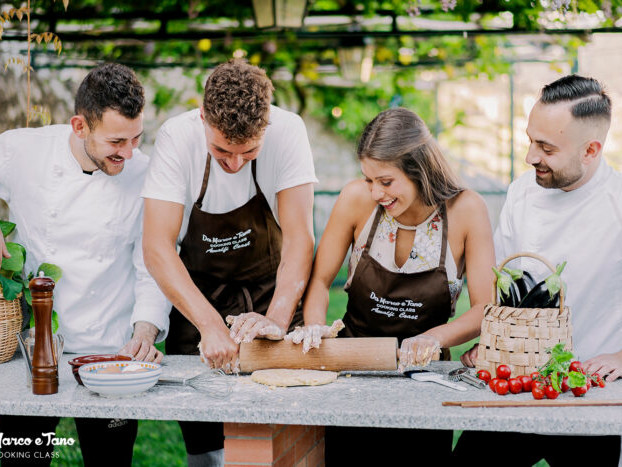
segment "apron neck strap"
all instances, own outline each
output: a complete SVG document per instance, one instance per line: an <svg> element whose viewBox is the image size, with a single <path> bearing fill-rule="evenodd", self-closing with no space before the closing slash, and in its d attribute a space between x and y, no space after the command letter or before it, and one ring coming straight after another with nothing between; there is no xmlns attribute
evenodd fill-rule
<svg viewBox="0 0 622 467"><path fill-rule="evenodd" d="M197 204L200 210L203 203L203 200L206 192L210 171L211 155L208 151L206 161L206 165L204 170L204 174L200 193L195 204ZM252 160L252 174L257 193L261 193L260 188L256 179L256 160Z"/></svg>
<svg viewBox="0 0 622 467"><path fill-rule="evenodd" d="M382 216L384 212L384 208L379 205L376 208L376 214L368 235L363 252L365 253L369 253L369 249L373 241L377 227Z"/></svg>
<svg viewBox="0 0 622 467"><path fill-rule="evenodd" d="M200 194L195 204L197 204L200 210L203 203L203 199L206 192L210 171L211 154L208 151L206 161L206 165L204 171L204 175L201 189Z"/></svg>
<svg viewBox="0 0 622 467"><path fill-rule="evenodd" d="M257 194L262 193L262 192L257 181L256 170L256 159L253 159L251 162L251 168L253 179L256 189Z"/></svg>
<svg viewBox="0 0 622 467"><path fill-rule="evenodd" d="M447 247L448 240L447 236L448 228L447 212L446 207L446 203L442 202L439 206L439 210L441 215L443 225L442 228L443 228L441 244L441 252L439 260L439 267L445 269L445 263Z"/></svg>

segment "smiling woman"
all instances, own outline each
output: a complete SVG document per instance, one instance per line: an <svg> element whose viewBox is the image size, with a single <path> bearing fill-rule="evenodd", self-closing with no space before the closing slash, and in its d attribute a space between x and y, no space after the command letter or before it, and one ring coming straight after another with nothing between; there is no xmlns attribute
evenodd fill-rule
<svg viewBox="0 0 622 467"><path fill-rule="evenodd" d="M347 310L343 318L345 329L339 335L350 337L397 337L400 342L400 368L426 364L443 348L442 357L449 358L448 348L477 337L483 315L483 304L487 301L494 260L491 228L483 200L475 193L460 186L423 121L411 111L398 108L382 112L365 128L359 144L358 153L365 179L352 182L346 186L338 198L319 245L303 308L305 325L294 341L305 341L305 347L316 347L321 344L313 337L319 327L327 338L330 327L325 326L330 287L348 250L352 246L346 289L348 293ZM371 430L340 427L326 427L326 465L368 464L370 451L357 449L361 445L408 444L414 435L436 445L439 462L449 461L453 434L448 431ZM449 322L462 287L464 272L470 277L468 284L471 308L458 318ZM397 464L410 462L409 455L383 451L382 463Z"/></svg>

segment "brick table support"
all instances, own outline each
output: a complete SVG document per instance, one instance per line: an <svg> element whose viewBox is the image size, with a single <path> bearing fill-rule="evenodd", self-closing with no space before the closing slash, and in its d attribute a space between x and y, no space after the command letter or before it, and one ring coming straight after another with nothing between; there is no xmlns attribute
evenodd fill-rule
<svg viewBox="0 0 622 467"><path fill-rule="evenodd" d="M225 463L227 467L239 466L310 467L319 467L324 465L324 426L315 426L259 424L224 423L225 443Z"/></svg>

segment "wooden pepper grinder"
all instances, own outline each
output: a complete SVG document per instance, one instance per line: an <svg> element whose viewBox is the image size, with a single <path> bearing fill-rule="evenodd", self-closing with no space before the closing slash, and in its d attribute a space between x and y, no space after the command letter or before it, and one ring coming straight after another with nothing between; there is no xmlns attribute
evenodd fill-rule
<svg viewBox="0 0 622 467"><path fill-rule="evenodd" d="M38 277L33 278L29 284L30 291L32 295L32 303L35 325L35 341L32 362L32 386L33 394L39 395L54 394L58 392L58 367L56 357L53 350L52 333L52 317L54 281L40 272Z"/></svg>

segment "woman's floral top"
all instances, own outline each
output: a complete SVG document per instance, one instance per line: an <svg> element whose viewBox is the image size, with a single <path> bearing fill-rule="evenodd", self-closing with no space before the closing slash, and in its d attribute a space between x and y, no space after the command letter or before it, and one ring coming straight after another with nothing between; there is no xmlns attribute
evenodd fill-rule
<svg viewBox="0 0 622 467"><path fill-rule="evenodd" d="M387 269L394 272L407 273L421 272L438 267L440 258L443 226L442 219L438 211L434 211L426 220L417 226L412 249L408 258L402 266L398 267L395 262L395 243L398 226L394 218L384 211L379 223L370 250L370 256ZM349 259L348 276L345 289L349 287L376 214L376 210L374 210L356 241ZM453 305L455 303L462 289L462 277L458 278L457 268L449 245L448 243L445 264Z"/></svg>

